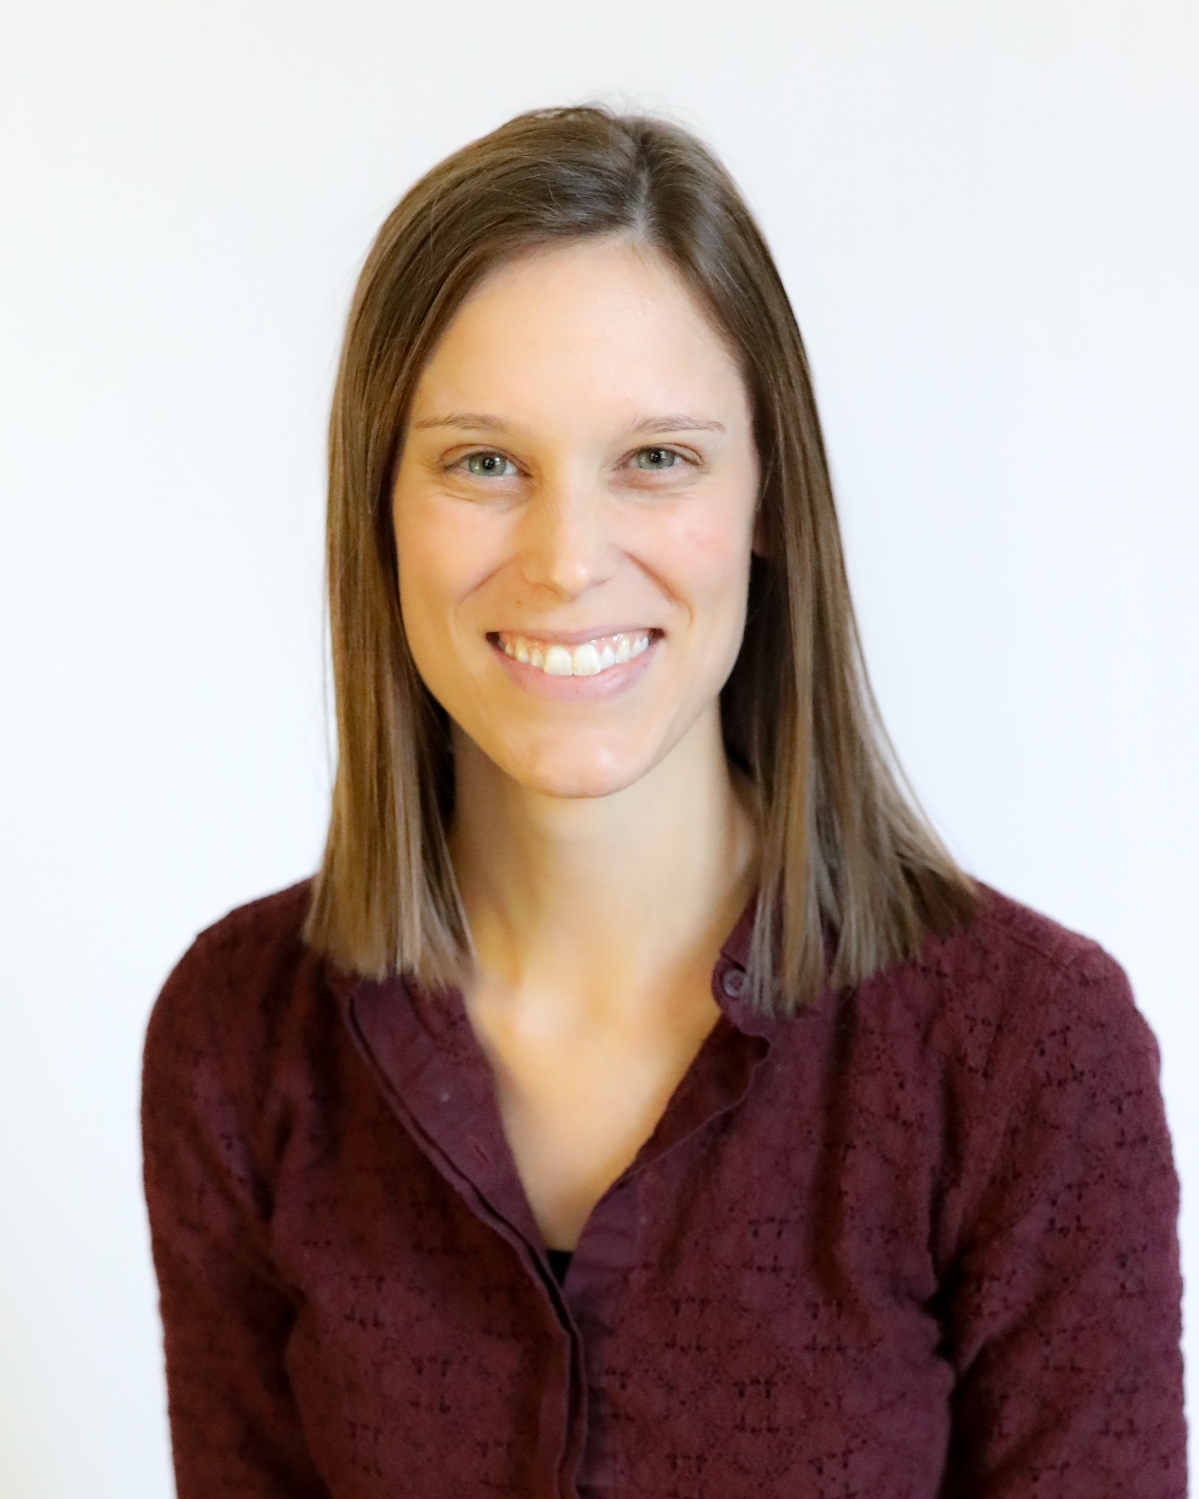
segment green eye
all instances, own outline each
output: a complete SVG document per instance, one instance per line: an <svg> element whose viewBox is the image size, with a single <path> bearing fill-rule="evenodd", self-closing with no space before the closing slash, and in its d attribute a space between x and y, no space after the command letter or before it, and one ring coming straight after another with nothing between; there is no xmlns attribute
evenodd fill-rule
<svg viewBox="0 0 1199 1499"><path fill-rule="evenodd" d="M679 455L669 448L649 447L638 451L634 458L638 467L648 471L664 471L674 467L679 459Z"/></svg>
<svg viewBox="0 0 1199 1499"><path fill-rule="evenodd" d="M479 452L467 456L464 461L468 473L476 477L506 477L504 469L510 461L502 455L494 452Z"/></svg>

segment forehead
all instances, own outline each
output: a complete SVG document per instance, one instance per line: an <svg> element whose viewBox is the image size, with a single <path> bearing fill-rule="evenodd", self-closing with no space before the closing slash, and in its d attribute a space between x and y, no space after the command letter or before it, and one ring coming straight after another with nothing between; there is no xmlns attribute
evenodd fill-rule
<svg viewBox="0 0 1199 1499"><path fill-rule="evenodd" d="M495 268L467 297L427 363L416 390L412 415L418 419L431 407L472 410L532 406L546 413L585 402L616 414L647 405L659 410L689 410L696 402L719 405L726 415L745 414L748 404L738 364L707 313L670 263L658 252L614 237L543 248Z"/></svg>

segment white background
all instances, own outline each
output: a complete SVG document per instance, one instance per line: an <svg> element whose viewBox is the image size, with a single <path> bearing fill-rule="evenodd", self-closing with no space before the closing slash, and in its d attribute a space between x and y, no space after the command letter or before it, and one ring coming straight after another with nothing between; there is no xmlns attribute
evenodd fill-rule
<svg viewBox="0 0 1199 1499"><path fill-rule="evenodd" d="M339 335L356 271L381 218L411 181L446 153L525 107L591 98L668 110L717 145L767 229L806 335L822 406L869 662L894 737L920 794L957 852L981 877L1102 941L1125 965L1162 1048L1165 1095L1183 1182L1185 1263L1199 1273L1196 928L1199 408L1199 9L1165 0L873 0L640 0L369 4L360 0L2 1L0 69L0 861L3 982L0 992L0 1491L9 1499L165 1499L171 1492L155 1298L140 1191L137 1111L140 1041L156 988L196 931L233 905L311 872L321 845L328 793L321 592L323 427Z"/></svg>

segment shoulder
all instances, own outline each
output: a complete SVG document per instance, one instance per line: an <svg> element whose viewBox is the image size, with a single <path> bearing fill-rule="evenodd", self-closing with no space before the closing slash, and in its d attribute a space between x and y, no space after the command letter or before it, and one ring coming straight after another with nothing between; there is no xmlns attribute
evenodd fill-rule
<svg viewBox="0 0 1199 1499"><path fill-rule="evenodd" d="M917 959L892 965L861 983L849 1006L856 1025L871 1033L874 1044L925 1076L929 1084L986 1112L1004 1109L1004 1098L1031 1085L1073 1094L1100 1086L1116 1093L1125 1088L1157 1090L1159 1055L1154 1035L1136 1006L1128 979L1121 965L1097 942L984 885L976 916L950 935L929 938Z"/></svg>
<svg viewBox="0 0 1199 1499"><path fill-rule="evenodd" d="M985 1018L1023 1035L1029 1042L1061 1025L1084 1022L1095 1027L1149 1031L1137 1012L1126 971L1096 940L1072 930L989 887L981 886L982 902L974 919L953 935L928 943L921 964L936 977L942 1003L963 1017Z"/></svg>
<svg viewBox="0 0 1199 1499"><path fill-rule="evenodd" d="M1076 1008L1122 1013L1133 1007L1127 976L1118 962L1099 943L985 885L980 885L981 902L973 918L946 936L930 936L917 959L892 965L864 982L863 989L924 1013L928 1019L951 1014L983 1024L1002 1024L1006 1029L1036 1027L1051 1014Z"/></svg>
<svg viewBox="0 0 1199 1499"><path fill-rule="evenodd" d="M314 1012L329 1005L322 960L303 943L302 931L310 899L310 879L237 908L200 932L172 970L153 1007L146 1034L143 1081L144 1099L166 1089L183 1087L192 1092L219 1077L223 1087L260 1092L288 1049L288 1039L309 1026Z"/></svg>
<svg viewBox="0 0 1199 1499"><path fill-rule="evenodd" d="M928 939L919 957L881 970L848 995L839 1017L843 1051L868 1102L862 1134L915 1153L908 1178L920 1181L920 1162L931 1197L937 1260L944 1268L973 1236L1000 1232L1066 1194L1086 1189L1091 1210L1101 1215L1126 1198L1164 1226L1176 1210L1177 1187L1160 1089L1158 1046L1119 963L1096 942L987 887L974 917L951 935ZM908 1145L894 1144L906 1128Z"/></svg>
<svg viewBox="0 0 1199 1499"><path fill-rule="evenodd" d="M1096 941L1069 928L986 885L979 884L980 902L975 917L948 936L930 938L918 963L928 971L982 991L1018 980L1052 986L1072 971L1092 971L1110 975L1120 971L1117 963Z"/></svg>
<svg viewBox="0 0 1199 1499"><path fill-rule="evenodd" d="M266 978L300 953L302 929L310 904L312 881L308 879L235 908L200 932L175 968L171 980L200 967L238 974L247 983Z"/></svg>
<svg viewBox="0 0 1199 1499"><path fill-rule="evenodd" d="M1069 928L985 884L979 884L981 899L975 918L958 932L939 943L947 954L956 952L963 942L968 949L995 955L1005 954L1010 960L1026 966L1031 965L1048 973L1061 973L1076 966L1094 964L1109 971L1117 966L1096 940Z"/></svg>

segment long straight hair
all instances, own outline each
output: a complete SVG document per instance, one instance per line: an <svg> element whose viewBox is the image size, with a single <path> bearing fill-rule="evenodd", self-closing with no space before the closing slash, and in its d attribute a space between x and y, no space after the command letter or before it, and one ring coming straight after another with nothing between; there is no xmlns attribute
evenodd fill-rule
<svg viewBox="0 0 1199 1499"><path fill-rule="evenodd" d="M405 971L434 989L463 982L470 971L470 939L447 849L455 783L447 718L420 679L407 643L400 611L390 493L413 394L425 363L469 292L494 268L532 250L591 236L621 236L664 257L698 300L738 360L750 396L761 475L759 508L763 556L753 557L744 643L720 699L726 754L753 782L761 821L760 881L749 968L752 1001L766 1012L792 1016L828 984L851 985L891 962L915 956L929 931L946 932L970 916L978 896L903 787L865 672L808 363L793 311L765 241L726 169L698 139L670 122L588 106L526 112L449 157L416 183L386 220L366 259L349 315L330 419L327 567L339 753L326 851L314 887L304 938L341 967L377 978Z"/></svg>

